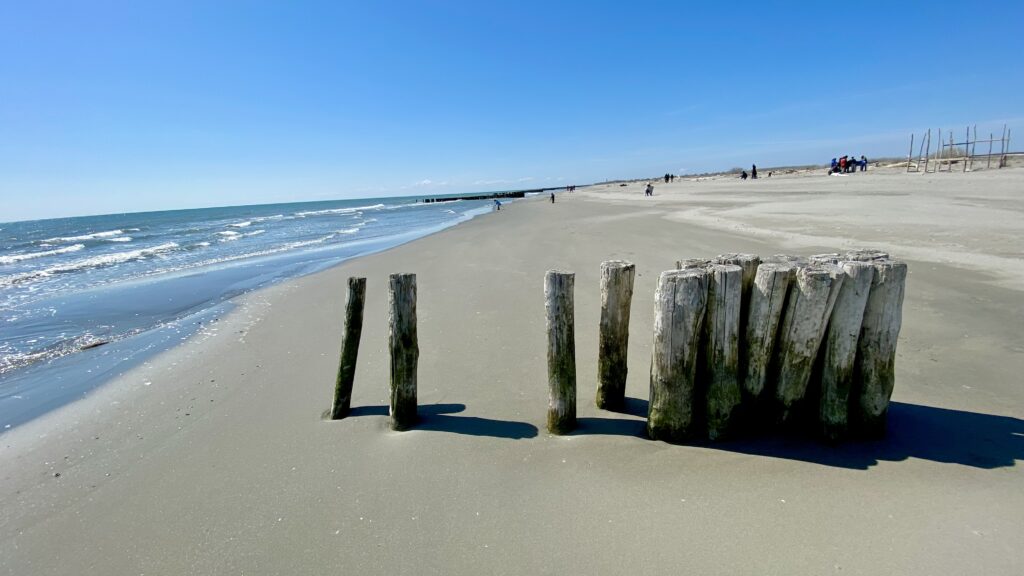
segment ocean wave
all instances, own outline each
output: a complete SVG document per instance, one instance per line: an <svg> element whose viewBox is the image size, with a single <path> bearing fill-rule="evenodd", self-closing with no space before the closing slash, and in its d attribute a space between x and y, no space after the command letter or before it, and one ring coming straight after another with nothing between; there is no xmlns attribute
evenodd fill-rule
<svg viewBox="0 0 1024 576"><path fill-rule="evenodd" d="M178 248L178 243L169 242L157 246L122 252L100 255L78 260L48 268L4 277L0 277L0 286L8 286L61 273L74 272L85 269L114 265L134 260L141 259Z"/></svg>
<svg viewBox="0 0 1024 576"><path fill-rule="evenodd" d="M227 242L237 240L241 238L255 236L265 233L266 230L261 229L241 234L236 232L228 231L218 232L218 235L225 236L219 240L222 242Z"/></svg>
<svg viewBox="0 0 1024 576"><path fill-rule="evenodd" d="M251 222L261 222L269 220L283 219L285 215L281 214L276 215L268 216L254 218Z"/></svg>
<svg viewBox="0 0 1024 576"><path fill-rule="evenodd" d="M244 222L233 223L228 225L229 227L240 228L244 228L250 226L254 222L250 221L242 221Z"/></svg>
<svg viewBox="0 0 1024 576"><path fill-rule="evenodd" d="M68 237L56 237L43 240L41 241L45 243L54 242L73 242L118 236L124 233L124 230L119 229L108 231L100 232Z"/></svg>
<svg viewBox="0 0 1024 576"><path fill-rule="evenodd" d="M361 211L385 208L385 204L377 204L365 206L340 208L315 211L305 211L293 213L295 216L302 217L342 214L349 214Z"/></svg>
<svg viewBox="0 0 1024 576"><path fill-rule="evenodd" d="M337 233L342 234L353 234L358 232L361 228L362 227L355 227L351 228L339 230L338 229Z"/></svg>
<svg viewBox="0 0 1024 576"><path fill-rule="evenodd" d="M106 238L107 241L112 242L118 242L122 243L125 242L129 242L133 240L133 238L129 236L118 236L116 237Z"/></svg>
<svg viewBox="0 0 1024 576"><path fill-rule="evenodd" d="M0 256L0 264L10 264L26 260L74 252L85 248L84 244L76 244L71 246L52 250L12 255L8 256Z"/></svg>

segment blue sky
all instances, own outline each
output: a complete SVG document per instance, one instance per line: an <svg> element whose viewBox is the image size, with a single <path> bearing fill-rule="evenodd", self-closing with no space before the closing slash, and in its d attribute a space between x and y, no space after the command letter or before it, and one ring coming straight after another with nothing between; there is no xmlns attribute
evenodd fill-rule
<svg viewBox="0 0 1024 576"><path fill-rule="evenodd" d="M19 2L0 0L0 221L70 215L222 205L521 188L722 169L738 166L825 162L836 154L903 155L911 132L976 124L983 133L1009 123L1024 142L1023 2L822 3L558 2Z"/></svg>

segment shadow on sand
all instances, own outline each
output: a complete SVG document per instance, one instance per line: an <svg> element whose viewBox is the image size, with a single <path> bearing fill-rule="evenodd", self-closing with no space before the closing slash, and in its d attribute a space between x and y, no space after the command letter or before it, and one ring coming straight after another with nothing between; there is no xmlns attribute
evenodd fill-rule
<svg viewBox="0 0 1024 576"><path fill-rule="evenodd" d="M887 438L876 441L857 441L831 445L800 435L779 434L762 437L700 444L703 448L800 461L835 467L866 470L882 461L901 461L913 458L985 469L1011 467L1024 459L1024 419L896 402L890 404ZM607 418L580 418L575 435L616 435L646 437L645 421ZM646 418L648 405L646 400L628 398L621 413Z"/></svg>
<svg viewBox="0 0 1024 576"><path fill-rule="evenodd" d="M464 404L433 404L418 406L418 421L411 429L468 435L512 439L523 439L536 437L539 431L536 427L528 423L490 419L471 416L451 416L450 414L462 412L467 408ZM349 417L366 416L388 416L389 410L388 406L361 406L350 409Z"/></svg>

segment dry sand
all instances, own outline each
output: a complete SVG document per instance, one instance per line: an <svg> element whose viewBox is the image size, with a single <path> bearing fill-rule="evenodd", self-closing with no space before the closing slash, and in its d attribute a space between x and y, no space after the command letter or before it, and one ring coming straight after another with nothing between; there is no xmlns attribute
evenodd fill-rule
<svg viewBox="0 0 1024 576"><path fill-rule="evenodd" d="M12 574L732 574L1020 574L1024 569L1024 393L1024 294L1024 169L966 174L911 175L888 173L657 184L655 198L643 198L640 185L589 188L548 201L528 199L429 238L240 298L238 309L191 340L71 405L0 436L0 572ZM853 247L882 247L910 262L889 439L832 448L797 438L747 440L700 447L676 446L644 439L654 283L677 259L737 251L818 253ZM576 271L576 317L580 431L556 438L543 431L547 403L542 275L550 267ZM627 390L632 414L613 414L595 409L599 263L616 257L637 263ZM387 430L386 277L397 270L418 273L421 426L403 434ZM326 422L339 346L347 276L368 276L367 308L351 418Z"/></svg>

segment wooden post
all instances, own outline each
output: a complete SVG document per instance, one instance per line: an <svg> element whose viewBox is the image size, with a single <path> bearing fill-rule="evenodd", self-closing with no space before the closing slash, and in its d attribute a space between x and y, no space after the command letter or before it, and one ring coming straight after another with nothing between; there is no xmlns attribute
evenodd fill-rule
<svg viewBox="0 0 1024 576"><path fill-rule="evenodd" d="M739 378L739 343L743 271L741 267L733 264L717 264L709 267L710 275L705 326L706 340L704 362L707 378L706 407L708 438L714 440L727 436L732 428L734 411L739 405L742 399Z"/></svg>
<svg viewBox="0 0 1024 576"><path fill-rule="evenodd" d="M970 154L970 126L967 126L964 146L964 152L963 167L962 172L966 174L967 170L968 158Z"/></svg>
<svg viewBox="0 0 1024 576"><path fill-rule="evenodd" d="M841 260L841 256L837 253L824 253L822 254L811 255L808 259L809 263L813 265L837 265Z"/></svg>
<svg viewBox="0 0 1024 576"><path fill-rule="evenodd" d="M775 350L779 323L786 301L786 296L797 267L786 263L764 263L758 267L751 296L744 340L745 359L742 363L746 367L742 381L744 390L750 400L758 401L767 383L769 363Z"/></svg>
<svg viewBox="0 0 1024 576"><path fill-rule="evenodd" d="M547 430L554 434L566 434L576 427L576 378L574 324L574 273L550 270L546 273L544 286L547 336L548 342L547 356L549 395L549 406L547 416Z"/></svg>
<svg viewBox="0 0 1024 576"><path fill-rule="evenodd" d="M783 422L787 419L795 405L803 399L807 390L813 366L834 301L842 282L842 271L838 267L818 265L799 269L784 311L778 346L778 364L776 397Z"/></svg>
<svg viewBox="0 0 1024 576"><path fill-rule="evenodd" d="M676 269L679 270L697 268L705 268L712 264L711 260L696 258L679 260L676 263Z"/></svg>
<svg viewBox="0 0 1024 576"><path fill-rule="evenodd" d="M620 410L624 408L627 371L627 357L631 300L633 290L635 267L632 263L621 261L606 261L601 264L600 290L601 294L601 313L599 329L599 355L598 384L596 396L596 405L601 409Z"/></svg>
<svg viewBox="0 0 1024 576"><path fill-rule="evenodd" d="M910 144L908 154L907 167L906 172L911 172L911 162L913 150L914 136L912 132L910 140Z"/></svg>
<svg viewBox="0 0 1024 576"><path fill-rule="evenodd" d="M861 261L848 261L841 264L845 275L829 321L824 347L819 410L819 420L823 436L832 442L846 437L848 427L848 410L850 394L854 381L854 361L865 308L874 274L873 263Z"/></svg>
<svg viewBox="0 0 1024 576"><path fill-rule="evenodd" d="M925 148L924 161L924 173L928 173L928 164L930 153L930 143L931 131L929 128L927 135L927 143Z"/></svg>
<svg viewBox="0 0 1024 576"><path fill-rule="evenodd" d="M902 308L907 270L906 264L900 261L884 260L872 262L875 270L858 341L855 373L859 389L855 391L856 428L861 435L877 438L885 435L887 411L894 385L894 368L896 347L902 320Z"/></svg>
<svg viewBox="0 0 1024 576"><path fill-rule="evenodd" d="M696 384L696 372L700 340L704 321L709 279L709 273L704 267L661 272L655 296L653 340L647 432L650 438L678 442L699 436L695 428Z"/></svg>
<svg viewBox="0 0 1024 576"><path fill-rule="evenodd" d="M845 260L850 261L861 261L868 262L876 260L884 260L889 258L889 254L883 251L872 249L861 249L848 251L845 256Z"/></svg>
<svg viewBox="0 0 1024 576"><path fill-rule="evenodd" d="M989 145L989 149L987 157L986 166L986 170L990 169L991 159L993 147L994 138L994 134L990 131Z"/></svg>
<svg viewBox="0 0 1024 576"><path fill-rule="evenodd" d="M760 256L752 254L737 253L720 255L714 260L720 264L731 264L739 266L742 270L742 292L739 313L740 322L739 329L739 365L738 372L741 389L743 378L746 372L746 360L748 356L746 349L747 341L744 337L748 319L748 313L757 270L761 262Z"/></svg>
<svg viewBox="0 0 1024 576"><path fill-rule="evenodd" d="M417 332L416 301L417 295L416 274L390 274L389 281L389 342L390 364L390 414L392 430L406 430L416 423L417 416L417 371L419 354Z"/></svg>
<svg viewBox="0 0 1024 576"><path fill-rule="evenodd" d="M366 278L360 277L349 277L348 282L348 294L345 313L345 323L340 356L339 368L337 373L334 400L330 419L341 419L348 415L350 409L352 392L363 319L363 314L365 298Z"/></svg>

